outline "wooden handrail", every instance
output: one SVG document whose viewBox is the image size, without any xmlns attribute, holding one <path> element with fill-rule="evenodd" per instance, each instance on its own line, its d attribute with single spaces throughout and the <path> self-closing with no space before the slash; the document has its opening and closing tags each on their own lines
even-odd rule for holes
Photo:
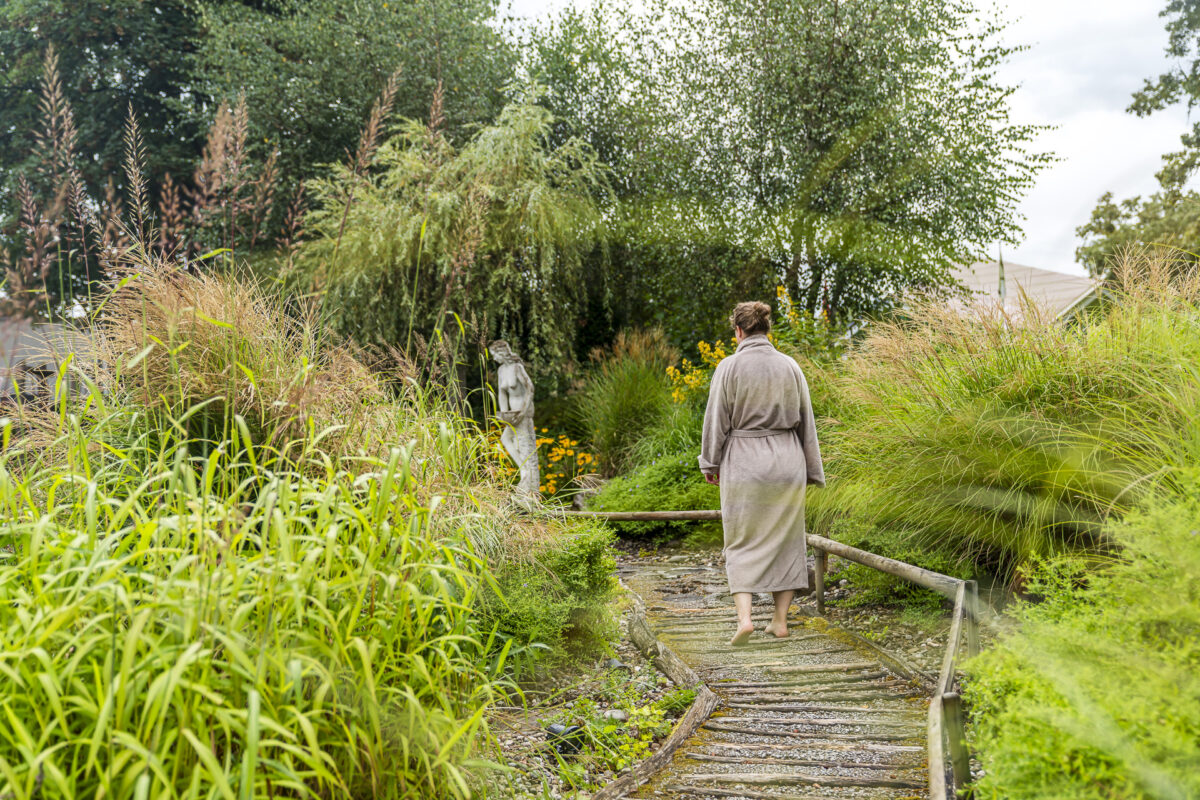
<svg viewBox="0 0 1200 800">
<path fill-rule="evenodd" d="M 718 521 L 722 519 L 720 510 L 631 512 L 605 512 L 562 510 L 554 510 L 547 512 L 553 515 L 574 518 L 580 518 L 601 519 L 609 521 Z"/>
</svg>

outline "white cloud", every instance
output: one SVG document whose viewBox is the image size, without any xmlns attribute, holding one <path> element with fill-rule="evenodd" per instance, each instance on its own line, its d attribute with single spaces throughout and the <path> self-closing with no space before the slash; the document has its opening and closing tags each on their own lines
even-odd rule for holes
<svg viewBox="0 0 1200 800">
<path fill-rule="evenodd" d="M 1044 172 L 1020 208 L 1026 219 L 1026 239 L 1010 259 L 1043 268 L 1082 271 L 1074 262 L 1075 228 L 1086 222 L 1098 196 L 1110 190 L 1119 198 L 1153 192 L 1162 154 L 1179 148 L 1179 137 L 1189 126 L 1186 108 L 1173 108 L 1143 120 L 1125 112 L 1133 94 L 1146 80 L 1171 66 L 1163 51 L 1166 43 L 1164 21 L 1158 15 L 1161 4 L 1152 0 L 1010 0 L 1009 16 L 1018 18 L 1007 34 L 1008 41 L 1031 45 L 1001 70 L 1002 79 L 1022 86 L 1013 99 L 1014 120 L 1053 125 L 1058 128 L 1042 137 L 1041 147 L 1055 151 L 1062 160 Z"/>
</svg>

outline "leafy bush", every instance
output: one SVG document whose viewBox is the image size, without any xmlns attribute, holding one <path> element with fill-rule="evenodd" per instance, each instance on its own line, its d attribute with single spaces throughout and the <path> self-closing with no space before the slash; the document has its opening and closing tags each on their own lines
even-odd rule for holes
<svg viewBox="0 0 1200 800">
<path fill-rule="evenodd" d="M 658 459 L 628 475 L 615 478 L 607 483 L 589 505 L 590 509 L 598 511 L 632 511 L 662 509 L 671 510 L 707 510 L 720 508 L 719 488 L 703 481 L 694 454 L 676 453 Z M 678 536 L 689 535 L 710 542 L 721 540 L 721 524 L 717 522 L 614 522 L 609 524 L 624 534 L 635 536 Z"/>
<path fill-rule="evenodd" d="M 495 591 L 489 592 L 484 599 L 481 618 L 485 629 L 495 629 L 500 636 L 513 642 L 525 655 L 518 667 L 527 670 L 538 660 L 538 652 L 551 663 L 592 650 L 596 645 L 609 640 L 614 623 L 605 604 L 614 591 L 613 573 L 615 566 L 610 547 L 611 533 L 599 524 L 580 525 L 571 534 L 548 537 L 525 548 L 523 553 L 495 565 Z"/>
<path fill-rule="evenodd" d="M 610 349 L 593 353 L 593 365 L 577 397 L 576 408 L 582 426 L 587 432 L 603 474 L 613 475 L 632 465 L 635 448 L 643 435 L 666 415 L 671 404 L 670 383 L 666 372 L 679 356 L 666 344 L 660 330 L 621 332 Z"/>
<path fill-rule="evenodd" d="M 1107 530 L 1121 548 L 1121 557 L 1099 571 L 1076 556 L 1043 561 L 1031 572 L 1028 588 L 1045 598 L 1040 604 L 1021 604 L 1015 613 L 1019 625 L 996 646 L 968 664 L 970 676 L 966 696 L 973 708 L 975 739 L 985 774 L 975 788 L 978 797 L 1020 797 L 1024 800 L 1193 797 L 1200 793 L 1200 603 L 1196 579 L 1200 569 L 1200 473 L 1189 471 L 1175 479 L 1184 489 L 1174 497 L 1162 497 Z"/>
</svg>

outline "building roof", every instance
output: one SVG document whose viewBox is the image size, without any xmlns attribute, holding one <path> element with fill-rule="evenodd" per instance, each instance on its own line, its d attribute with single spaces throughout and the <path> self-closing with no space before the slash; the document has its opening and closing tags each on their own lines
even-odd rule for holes
<svg viewBox="0 0 1200 800">
<path fill-rule="evenodd" d="M 1020 313 L 1022 292 L 1038 304 L 1048 309 L 1056 316 L 1068 316 L 1089 303 L 1099 295 L 1100 283 L 1091 277 L 1053 271 L 1007 262 L 1003 264 L 1004 294 L 1001 298 L 1001 264 L 996 261 L 974 263 L 955 270 L 954 277 L 968 289 L 973 296 L 982 300 L 1001 301 L 1005 311 L 1015 315 Z"/>
<path fill-rule="evenodd" d="M 78 329 L 59 324 L 38 322 L 16 318 L 0 318 L 0 396 L 12 394 L 21 369 L 54 375 L 69 355 L 77 359 L 91 359 L 94 347 L 89 337 Z"/>
</svg>

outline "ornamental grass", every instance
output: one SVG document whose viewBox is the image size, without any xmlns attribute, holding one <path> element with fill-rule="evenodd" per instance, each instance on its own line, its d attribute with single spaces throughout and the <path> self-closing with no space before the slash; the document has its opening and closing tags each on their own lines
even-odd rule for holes
<svg viewBox="0 0 1200 800">
<path fill-rule="evenodd" d="M 1025 297 L 1016 315 L 982 304 L 965 310 L 933 302 L 914 305 L 903 319 L 874 325 L 846 361 L 810 371 L 814 397 L 828 419 L 821 427 L 830 487 L 810 496 L 810 522 L 821 532 L 848 515 L 888 529 L 922 551 L 951 555 L 959 562 L 1008 573 L 1031 558 L 1066 551 L 1103 552 L 1113 546 L 1103 528 L 1108 517 L 1125 514 L 1152 487 L 1194 458 L 1200 417 L 1200 281 L 1194 272 L 1182 278 L 1168 257 L 1131 252 L 1117 268 L 1108 296 L 1077 320 L 1058 320 Z"/>
<path fill-rule="evenodd" d="M 507 564 L 536 564 L 540 553 L 564 539 L 565 525 L 513 524 L 482 433 L 437 396 L 411 383 L 395 393 L 344 348 L 284 313 L 281 300 L 226 275 L 185 273 L 149 262 L 132 265 L 96 321 L 97 357 L 64 364 L 87 389 L 72 395 L 62 380 L 57 404 L 9 406 L 0 461 L 0 498 L 6 523 L 0 533 L 0 708 L 0 795 L 7 797 L 259 798 L 280 797 L 463 798 L 476 795 L 487 769 L 485 711 L 511 689 L 507 664 L 533 645 L 494 632 L 505 605 L 492 574 Z"/>
</svg>

